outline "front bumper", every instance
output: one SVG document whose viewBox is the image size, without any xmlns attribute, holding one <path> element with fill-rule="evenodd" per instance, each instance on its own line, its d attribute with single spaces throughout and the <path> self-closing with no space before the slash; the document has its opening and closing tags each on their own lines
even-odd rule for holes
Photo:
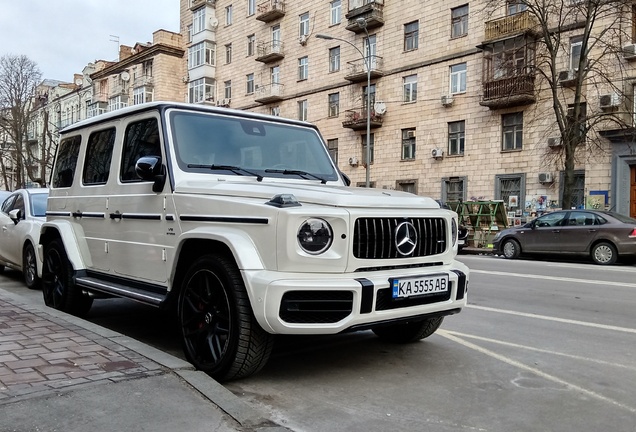
<svg viewBox="0 0 636 432">
<path fill-rule="evenodd" d="M 457 313 L 466 305 L 469 269 L 457 260 L 443 266 L 398 269 L 330 275 L 325 275 L 263 271 L 244 271 L 243 275 L 256 319 L 267 332 L 278 334 L 334 334 L 354 329 L 369 328 L 379 324 L 397 321 L 409 318 L 414 319 Z M 447 292 L 413 297 L 396 300 L 392 299 L 390 278 L 448 274 L 450 288 Z"/>
</svg>

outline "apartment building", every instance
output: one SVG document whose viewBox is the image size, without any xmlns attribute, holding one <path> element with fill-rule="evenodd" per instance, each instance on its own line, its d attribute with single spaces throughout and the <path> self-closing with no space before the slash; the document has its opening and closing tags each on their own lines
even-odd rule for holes
<svg viewBox="0 0 636 432">
<path fill-rule="evenodd" d="M 181 0 L 181 19 L 187 57 L 188 100 L 306 120 L 318 124 L 336 162 L 355 184 L 364 187 L 367 173 L 372 187 L 404 190 L 449 201 L 479 199 L 505 201 L 510 212 L 525 213 L 561 206 L 562 180 L 559 133 L 551 114 L 552 99 L 540 90 L 540 80 L 529 69 L 533 59 L 533 23 L 522 4 L 501 2 L 501 9 L 487 10 L 483 1 L 452 0 L 447 2 L 424 2 L 416 0 L 327 0 L 310 3 L 286 0 Z M 576 167 L 576 205 L 584 206 L 589 195 L 601 195 L 605 206 L 630 215 L 629 201 L 635 201 L 635 161 L 624 133 L 608 132 L 603 149 L 589 155 L 581 148 Z M 603 93 L 605 89 L 589 89 L 587 109 L 606 109 L 625 102 Z M 576 28 L 568 36 L 572 41 L 570 51 L 563 51 L 562 65 L 564 86 L 573 67 L 577 46 Z M 504 58 L 515 63 L 514 73 L 504 71 L 496 64 Z M 367 165 L 367 100 L 369 104 L 370 165 Z M 631 215 L 636 216 L 636 206 L 632 204 Z M 627 70 L 632 63 L 623 58 Z"/>
</svg>

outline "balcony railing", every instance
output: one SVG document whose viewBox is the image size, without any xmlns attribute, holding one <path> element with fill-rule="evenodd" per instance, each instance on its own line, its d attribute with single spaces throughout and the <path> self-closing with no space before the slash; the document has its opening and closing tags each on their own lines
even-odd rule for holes
<svg viewBox="0 0 636 432">
<path fill-rule="evenodd" d="M 283 41 L 259 41 L 257 48 L 257 55 L 256 60 L 265 63 L 281 60 L 285 57 L 284 52 L 283 45 Z"/>
<path fill-rule="evenodd" d="M 384 0 L 351 0 L 349 3 L 349 10 L 346 16 L 348 22 L 346 29 L 355 33 L 359 33 L 364 32 L 364 28 L 360 27 L 357 22 L 357 19 L 362 18 L 366 21 L 366 26 L 367 30 L 381 26 L 384 24 L 383 12 Z"/>
<path fill-rule="evenodd" d="M 346 76 L 345 74 L 345 79 L 351 82 L 359 82 L 367 79 L 366 59 L 359 59 L 357 60 L 348 62 L 348 68 Z M 369 56 L 371 79 L 382 77 L 384 75 L 383 68 L 383 58 L 378 56 Z"/>
<path fill-rule="evenodd" d="M 271 83 L 273 84 L 259 86 L 256 91 L 255 100 L 256 102 L 265 104 L 279 101 L 283 99 L 283 93 L 284 88 L 282 84 L 278 83 Z"/>
<path fill-rule="evenodd" d="M 128 89 L 126 85 L 116 84 L 118 85 L 114 85 L 109 88 L 109 97 L 113 97 L 119 95 L 124 95 L 128 93 Z"/>
<path fill-rule="evenodd" d="M 536 98 L 534 86 L 535 77 L 532 75 L 520 75 L 516 76 L 483 82 L 483 98 L 480 105 L 495 109 L 510 107 L 527 105 L 536 102 Z"/>
<path fill-rule="evenodd" d="M 537 21 L 530 14 L 527 10 L 516 14 L 489 21 L 485 23 L 485 40 L 490 41 L 512 36 L 515 35 L 535 31 L 538 25 Z"/>
<path fill-rule="evenodd" d="M 367 109 L 365 105 L 364 107 L 344 111 L 345 119 L 343 122 L 343 127 L 355 130 L 362 130 L 366 129 L 367 121 Z M 370 109 L 370 127 L 373 128 L 381 127 L 383 122 L 383 116 L 376 113 L 374 109 Z"/>
<path fill-rule="evenodd" d="M 257 7 L 257 12 L 256 19 L 263 22 L 270 22 L 279 18 L 283 17 L 285 14 L 285 2 L 281 0 L 271 0 L 261 3 Z"/>
<path fill-rule="evenodd" d="M 148 87 L 153 86 L 153 77 L 148 75 L 143 75 L 136 78 L 135 79 L 133 83 L 133 87 L 135 88 L 147 86 Z"/>
</svg>

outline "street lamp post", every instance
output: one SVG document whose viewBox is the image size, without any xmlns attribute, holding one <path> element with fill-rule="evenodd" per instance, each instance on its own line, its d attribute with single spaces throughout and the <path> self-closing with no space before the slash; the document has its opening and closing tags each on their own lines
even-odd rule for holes
<svg viewBox="0 0 636 432">
<path fill-rule="evenodd" d="M 338 40 L 347 43 L 356 49 L 361 56 L 364 62 L 366 68 L 367 76 L 366 101 L 366 180 L 366 188 L 370 188 L 370 171 L 371 153 L 370 130 L 371 111 L 370 102 L 370 83 L 371 79 L 370 56 L 370 46 L 369 49 L 369 56 L 365 55 L 356 45 L 344 39 L 324 34 L 317 34 L 316 38 L 328 40 Z M 359 18 L 356 22 L 358 26 L 365 31 L 367 38 L 367 44 L 369 44 L 369 34 L 367 28 L 367 21 L 363 18 Z"/>
</svg>

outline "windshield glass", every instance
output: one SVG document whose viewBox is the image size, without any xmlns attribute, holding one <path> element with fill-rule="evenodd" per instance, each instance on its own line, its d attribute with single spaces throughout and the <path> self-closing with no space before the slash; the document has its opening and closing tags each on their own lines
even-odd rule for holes
<svg viewBox="0 0 636 432">
<path fill-rule="evenodd" d="M 280 177 L 316 180 L 316 178 L 335 181 L 339 179 L 318 133 L 312 128 L 244 118 L 230 117 L 224 115 L 182 111 L 173 111 L 170 115 L 170 125 L 172 137 L 179 166 L 183 171 L 202 173 L 221 173 L 229 175 L 257 175 L 265 177 Z"/>
</svg>

